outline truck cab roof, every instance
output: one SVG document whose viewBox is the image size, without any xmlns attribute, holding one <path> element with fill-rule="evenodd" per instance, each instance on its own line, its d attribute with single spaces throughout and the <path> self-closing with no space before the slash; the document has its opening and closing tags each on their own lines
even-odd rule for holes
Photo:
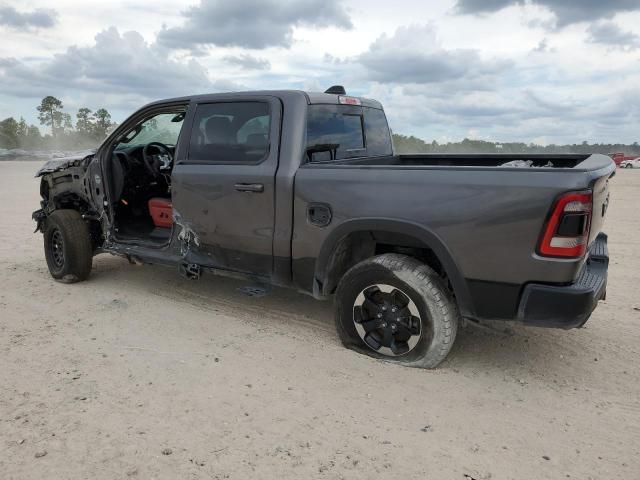
<svg viewBox="0 0 640 480">
<path fill-rule="evenodd" d="M 297 97 L 306 100 L 306 104 L 340 104 L 340 98 L 347 98 L 356 99 L 361 106 L 372 108 L 383 109 L 382 104 L 376 100 L 348 95 L 342 95 L 319 92 L 311 92 L 299 90 L 257 90 L 251 91 L 214 93 L 170 98 L 152 102 L 146 106 L 160 105 L 170 103 L 195 102 L 199 103 L 208 102 L 214 102 L 220 100 L 236 99 L 244 97 L 267 96 L 274 96 L 283 99 L 293 99 Z"/>
</svg>

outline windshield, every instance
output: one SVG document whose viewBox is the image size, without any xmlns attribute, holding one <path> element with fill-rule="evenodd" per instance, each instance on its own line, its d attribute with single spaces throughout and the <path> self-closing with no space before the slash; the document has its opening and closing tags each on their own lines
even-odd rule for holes
<svg viewBox="0 0 640 480">
<path fill-rule="evenodd" d="M 116 148 L 122 148 L 140 145 L 145 145 L 152 142 L 159 142 L 166 145 L 175 146 L 177 142 L 183 122 L 184 117 L 184 113 L 176 112 L 170 113 L 162 113 L 147 119 L 138 125 L 127 134 L 123 138 Z"/>
</svg>

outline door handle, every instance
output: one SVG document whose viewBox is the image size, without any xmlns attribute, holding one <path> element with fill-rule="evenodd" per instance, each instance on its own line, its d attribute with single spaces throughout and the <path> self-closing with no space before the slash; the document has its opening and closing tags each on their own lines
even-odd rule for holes
<svg viewBox="0 0 640 480">
<path fill-rule="evenodd" d="M 237 191 L 243 192 L 262 193 L 264 192 L 264 185 L 255 183 L 256 184 L 244 183 L 238 183 L 234 186 Z"/>
</svg>

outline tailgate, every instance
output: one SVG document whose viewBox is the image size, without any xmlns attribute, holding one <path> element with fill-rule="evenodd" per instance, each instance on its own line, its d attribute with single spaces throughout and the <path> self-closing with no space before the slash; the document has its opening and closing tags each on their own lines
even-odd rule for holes
<svg viewBox="0 0 640 480">
<path fill-rule="evenodd" d="M 609 179 L 615 174 L 615 170 L 613 174 L 608 172 L 593 183 L 593 210 L 592 214 L 590 235 L 588 244 L 591 245 L 601 231 L 604 223 L 609 203 Z"/>
</svg>

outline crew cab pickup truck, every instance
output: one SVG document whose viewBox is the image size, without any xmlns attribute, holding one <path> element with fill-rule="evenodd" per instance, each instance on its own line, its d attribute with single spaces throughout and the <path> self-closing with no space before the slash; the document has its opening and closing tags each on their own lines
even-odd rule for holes
<svg viewBox="0 0 640 480">
<path fill-rule="evenodd" d="M 528 325 L 568 329 L 583 326 L 606 291 L 608 261 L 607 238 L 601 231 L 609 200 L 609 181 L 616 169 L 610 157 L 599 155 L 401 155 L 394 153 L 390 131 L 380 102 L 346 95 L 341 87 L 320 94 L 297 91 L 263 91 L 203 95 L 159 101 L 145 106 L 128 118 L 91 155 L 49 162 L 40 170 L 42 206 L 32 215 L 44 237 L 44 252 L 51 276 L 68 284 L 89 278 L 93 256 L 107 252 L 139 263 L 169 265 L 193 280 L 205 272 L 247 277 L 256 282 L 293 288 L 319 299 L 334 298 L 338 333 L 345 346 L 378 358 L 424 368 L 436 367 L 450 352 L 461 319 L 518 321 Z"/>
</svg>

